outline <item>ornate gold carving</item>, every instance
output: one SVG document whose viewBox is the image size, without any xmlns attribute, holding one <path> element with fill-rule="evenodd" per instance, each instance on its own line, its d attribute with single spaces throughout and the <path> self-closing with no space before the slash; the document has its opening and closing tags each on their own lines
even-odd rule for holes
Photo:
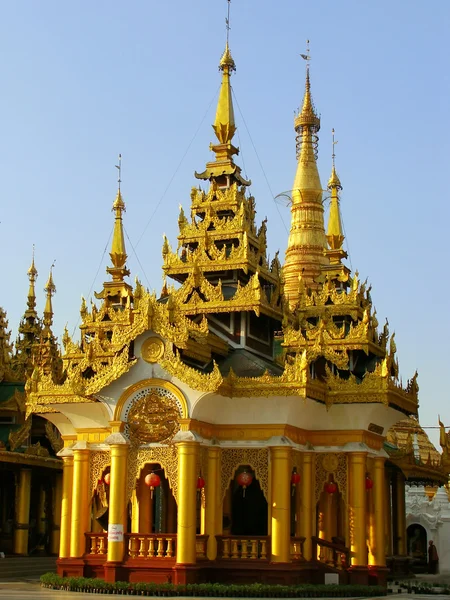
<svg viewBox="0 0 450 600">
<path fill-rule="evenodd" d="M 129 428 L 130 437 L 134 437 L 141 443 L 152 443 L 165 441 L 172 438 L 179 428 L 179 422 L 180 414 L 175 401 L 167 395 L 163 396 L 154 390 L 150 390 L 144 397 L 133 403 L 128 413 L 127 420 Z"/>
<path fill-rule="evenodd" d="M 323 492 L 325 483 L 329 480 L 330 472 L 333 476 L 334 481 L 338 484 L 339 492 L 341 492 L 343 500 L 347 501 L 347 453 L 329 453 L 324 456 L 321 461 L 317 455 L 316 466 L 315 489 L 315 496 L 316 502 L 318 501 L 321 493 Z M 333 467 L 332 469 L 328 467 Z"/>
<path fill-rule="evenodd" d="M 8 439 L 11 451 L 15 450 L 23 444 L 28 438 L 31 432 L 32 420 L 31 416 L 29 416 L 21 427 L 15 431 L 10 433 Z"/>
<path fill-rule="evenodd" d="M 142 468 L 147 464 L 158 463 L 164 469 L 165 475 L 168 480 L 175 499 L 178 503 L 178 458 L 176 445 L 158 446 L 140 449 L 135 446 L 131 446 L 128 457 L 127 484 L 127 498 L 131 498 L 132 492 L 140 475 Z"/>
<path fill-rule="evenodd" d="M 269 487 L 268 476 L 268 448 L 262 448 L 258 449 L 248 448 L 237 449 L 233 448 L 223 448 L 221 452 L 221 498 L 223 499 L 230 483 L 234 476 L 237 469 L 242 465 L 250 465 L 255 472 L 255 475 L 259 482 L 262 490 L 267 500 L 269 500 L 268 491 Z"/>
<path fill-rule="evenodd" d="M 159 337 L 153 336 L 144 341 L 141 348 L 141 355 L 144 360 L 149 363 L 157 363 L 161 359 L 164 354 L 165 348 L 164 343 Z"/>
<path fill-rule="evenodd" d="M 176 398 L 180 408 L 180 414 L 181 418 L 188 418 L 188 406 L 185 398 L 180 389 L 170 382 L 161 379 L 153 378 L 140 381 L 127 388 L 118 401 L 114 413 L 114 421 L 119 421 L 123 420 L 122 415 L 123 408 L 129 399 L 137 392 L 141 391 L 145 392 L 151 388 L 161 388 L 165 389 Z"/>
<path fill-rule="evenodd" d="M 223 379 L 218 367 L 214 360 L 213 365 L 213 369 L 209 374 L 204 374 L 197 370 L 185 364 L 181 359 L 178 352 L 173 352 L 170 348 L 166 348 L 165 354 L 163 358 L 160 362 L 161 366 L 170 374 L 176 377 L 188 385 L 193 389 L 206 392 L 209 391 L 216 391 L 222 383 Z"/>
<path fill-rule="evenodd" d="M 56 455 L 62 448 L 64 443 L 56 427 L 50 421 L 46 421 L 45 426 L 46 437 L 48 438 L 53 449 Z"/>
<path fill-rule="evenodd" d="M 327 454 L 323 455 L 322 460 L 322 465 L 326 472 L 334 472 L 337 470 L 339 462 L 338 456 L 335 454 L 328 453 L 330 454 Z"/>
<path fill-rule="evenodd" d="M 111 459 L 109 449 L 104 451 L 90 451 L 89 455 L 90 463 L 90 488 L 91 496 L 93 495 L 98 484 L 101 479 L 104 472 L 107 467 L 110 466 Z"/>
</svg>

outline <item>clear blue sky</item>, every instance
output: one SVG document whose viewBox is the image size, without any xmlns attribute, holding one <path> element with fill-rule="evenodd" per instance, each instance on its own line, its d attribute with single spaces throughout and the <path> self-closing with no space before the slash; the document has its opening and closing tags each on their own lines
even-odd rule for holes
<svg viewBox="0 0 450 600">
<path fill-rule="evenodd" d="M 176 242 L 178 205 L 188 209 L 194 170 L 201 171 L 210 156 L 211 127 L 220 78 L 217 67 L 224 45 L 226 0 L 118 1 L 2 0 L 0 33 L 1 75 L 0 113 L 1 119 L 0 163 L 2 174 L 0 245 L 3 267 L 0 303 L 7 311 L 14 334 L 25 308 L 28 283 L 26 275 L 35 243 L 40 312 L 44 305 L 43 289 L 51 262 L 56 259 L 55 333 L 60 337 L 66 321 L 71 332 L 77 324 L 80 296 L 101 288 L 108 256 L 102 256 L 112 228 L 111 205 L 116 194 L 116 154 L 123 153 L 123 192 L 127 207 L 125 227 L 139 257 L 140 265 L 128 243 L 130 269 L 152 288 L 160 289 L 162 232 Z M 234 0 L 232 4 L 230 46 L 238 68 L 232 82 L 242 115 L 236 106 L 241 164 L 253 183 L 259 218 L 269 217 L 268 236 L 271 255 L 279 248 L 284 255 L 290 211 L 276 208 L 271 195 L 291 188 L 295 170 L 293 115 L 303 96 L 305 39 L 311 39 L 311 76 L 314 101 L 322 117 L 319 163 L 324 186 L 330 173 L 331 129 L 336 128 L 338 172 L 343 185 L 342 209 L 352 267 L 373 284 L 372 296 L 381 324 L 386 316 L 396 336 L 400 366 L 404 381 L 419 369 L 421 422 L 425 425 L 436 425 L 438 411 L 450 427 L 450 405 L 446 379 L 450 333 L 448 260 L 450 124 L 449 111 L 450 2 L 437 0 L 431 5 L 417 0 L 365 2 L 354 0 L 300 2 L 296 0 Z M 253 140 L 270 189 L 253 148 Z M 152 214 L 145 236 L 139 240 Z"/>
</svg>

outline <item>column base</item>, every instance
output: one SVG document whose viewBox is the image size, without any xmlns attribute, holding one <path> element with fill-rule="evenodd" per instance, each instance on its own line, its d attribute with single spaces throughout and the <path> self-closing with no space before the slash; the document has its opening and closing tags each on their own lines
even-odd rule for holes
<svg viewBox="0 0 450 600">
<path fill-rule="evenodd" d="M 60 558 L 56 560 L 57 574 L 63 577 L 83 577 L 84 573 L 85 561 L 81 558 Z"/>
<path fill-rule="evenodd" d="M 369 570 L 367 566 L 352 566 L 348 569 L 349 579 L 349 583 L 355 585 L 369 585 Z"/>
<path fill-rule="evenodd" d="M 387 583 L 387 576 L 390 570 L 385 566 L 381 566 L 371 565 L 368 567 L 369 571 L 369 585 L 378 585 L 386 587 Z"/>
<path fill-rule="evenodd" d="M 199 569 L 198 565 L 194 564 L 181 564 L 177 563 L 173 568 L 174 576 L 173 584 L 186 584 L 195 583 L 199 582 Z"/>
<path fill-rule="evenodd" d="M 106 582 L 113 583 L 119 581 L 128 581 L 126 570 L 125 570 L 121 561 L 109 561 L 104 564 L 104 579 Z"/>
</svg>

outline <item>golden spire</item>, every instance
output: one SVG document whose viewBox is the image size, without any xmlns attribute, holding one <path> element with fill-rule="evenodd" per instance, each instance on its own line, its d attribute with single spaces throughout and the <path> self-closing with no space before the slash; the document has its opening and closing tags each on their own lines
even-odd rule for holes
<svg viewBox="0 0 450 600">
<path fill-rule="evenodd" d="M 33 246 L 32 262 L 30 267 L 27 272 L 30 284 L 29 283 L 29 288 L 27 302 L 28 307 L 25 313 L 25 317 L 38 317 L 35 309 L 36 305 L 35 283 L 37 278 L 38 273 L 35 266 L 34 257 L 34 244 Z"/>
<path fill-rule="evenodd" d="M 328 244 L 331 250 L 341 250 L 342 245 L 345 238 L 343 232 L 339 204 L 339 192 L 342 188 L 341 183 L 335 169 L 335 153 L 334 149 L 337 142 L 335 140 L 335 132 L 332 128 L 332 146 L 333 150 L 332 157 L 332 172 L 327 186 L 331 193 L 330 212 L 327 233 L 327 238 Z"/>
<path fill-rule="evenodd" d="M 219 64 L 219 70 L 222 71 L 222 81 L 217 108 L 216 115 L 213 127 L 220 144 L 230 144 L 236 130 L 230 80 L 231 73 L 236 70 L 236 66 L 231 54 L 229 47 L 230 13 L 230 0 L 228 0 L 228 11 L 226 21 L 226 45 Z"/>
<path fill-rule="evenodd" d="M 127 259 L 124 236 L 122 218 L 122 213 L 126 211 L 125 204 L 122 197 L 120 188 L 121 180 L 121 154 L 119 154 L 119 165 L 115 165 L 119 172 L 118 177 L 118 191 L 111 210 L 115 212 L 115 218 L 114 229 L 111 247 L 110 255 L 113 267 L 107 267 L 107 272 L 112 275 L 113 282 L 122 282 L 124 277 L 129 275 L 130 273 L 125 264 Z"/>
<path fill-rule="evenodd" d="M 196 178 L 205 180 L 216 181 L 220 187 L 230 187 L 234 180 L 241 185 L 249 186 L 251 182 L 244 179 L 241 174 L 241 169 L 233 162 L 233 155 L 238 154 L 240 150 L 231 143 L 236 130 L 230 78 L 233 71 L 236 71 L 236 66 L 231 54 L 229 46 L 229 27 L 230 0 L 228 0 L 228 16 L 226 20 L 227 35 L 225 49 L 220 60 L 219 69 L 222 73 L 222 80 L 213 128 L 219 143 L 210 147 L 215 154 L 215 161 L 207 163 L 205 172 L 195 174 Z"/>
<path fill-rule="evenodd" d="M 220 61 L 219 68 L 222 72 L 222 80 L 214 124 L 213 128 L 220 144 L 229 144 L 234 136 L 236 129 L 234 117 L 234 112 L 232 98 L 232 92 L 230 82 L 231 73 L 237 69 L 231 54 L 227 40 L 225 50 Z"/>
<path fill-rule="evenodd" d="M 292 191 L 291 226 L 284 268 L 285 284 L 285 293 L 291 307 L 295 306 L 299 299 L 298 277 L 301 275 L 306 287 L 314 288 L 319 287 L 316 280 L 320 273 L 322 268 L 328 264 L 328 259 L 325 255 L 326 243 L 323 214 L 322 195 L 322 187 L 316 162 L 317 144 L 318 140 L 317 133 L 320 128 L 320 120 L 316 113 L 312 100 L 309 67 L 310 56 L 308 39 L 307 46 L 307 53 L 300 56 L 307 61 L 306 72 L 305 90 L 302 107 L 295 118 L 294 125 L 297 136 L 297 155 L 298 163 Z"/>
<path fill-rule="evenodd" d="M 339 193 L 342 188 L 341 183 L 336 171 L 335 164 L 335 145 L 338 143 L 335 140 L 335 132 L 333 128 L 332 133 L 332 169 L 330 178 L 327 187 L 331 193 L 330 202 L 330 209 L 327 233 L 326 237 L 329 248 L 326 250 L 326 254 L 329 259 L 330 265 L 327 269 L 328 276 L 332 279 L 337 279 L 342 283 L 348 282 L 350 272 L 348 268 L 342 264 L 342 259 L 347 258 L 347 253 L 341 248 L 345 238 L 343 230 L 340 212 L 340 204 Z"/>
<path fill-rule="evenodd" d="M 111 210 L 115 213 L 114 229 L 111 246 L 110 256 L 113 266 L 106 269 L 107 273 L 112 276 L 112 281 L 104 282 L 102 292 L 94 294 L 96 298 L 125 306 L 128 298 L 132 298 L 132 288 L 130 284 L 124 281 L 124 277 L 129 276 L 130 272 L 126 266 L 127 255 L 125 245 L 123 225 L 123 213 L 126 209 L 121 193 L 121 154 L 119 154 L 119 164 L 115 165 L 118 170 L 118 191 Z"/>
<path fill-rule="evenodd" d="M 47 296 L 44 311 L 44 320 L 43 318 L 44 328 L 43 333 L 49 331 L 53 323 L 53 318 L 52 297 L 56 291 L 56 287 L 53 281 L 53 277 L 52 273 L 54 266 L 54 262 L 51 267 L 48 279 L 44 290 Z"/>
</svg>

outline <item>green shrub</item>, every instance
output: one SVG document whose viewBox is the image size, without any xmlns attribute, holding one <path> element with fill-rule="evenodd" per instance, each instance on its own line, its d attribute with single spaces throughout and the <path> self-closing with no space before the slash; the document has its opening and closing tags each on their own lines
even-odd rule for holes
<svg viewBox="0 0 450 600">
<path fill-rule="evenodd" d="M 41 586 L 48 588 L 75 591 L 96 592 L 117 594 L 126 593 L 141 596 L 178 597 L 183 596 L 226 597 L 244 598 L 248 597 L 289 598 L 351 597 L 360 597 L 383 596 L 387 593 L 385 588 L 380 586 L 344 585 L 316 585 L 312 584 L 290 585 L 275 585 L 258 583 L 248 584 L 197 583 L 195 584 L 177 585 L 170 583 L 134 583 L 122 582 L 108 583 L 101 579 L 95 578 L 71 577 L 61 577 L 53 573 L 48 573 L 41 576 Z M 450 588 L 443 588 L 442 593 L 450 594 Z"/>
</svg>

